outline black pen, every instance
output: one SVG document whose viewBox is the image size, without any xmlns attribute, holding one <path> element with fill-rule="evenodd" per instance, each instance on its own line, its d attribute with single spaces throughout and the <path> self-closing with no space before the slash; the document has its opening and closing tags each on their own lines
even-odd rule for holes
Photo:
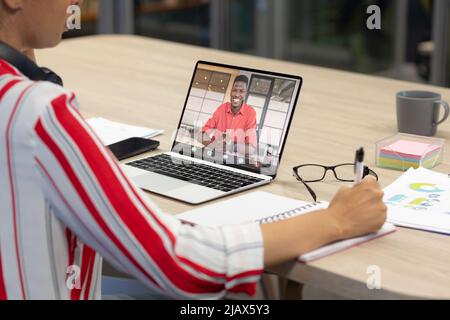
<svg viewBox="0 0 450 320">
<path fill-rule="evenodd" d="M 364 171 L 364 162 L 363 164 L 364 158 L 364 150 L 365 149 L 361 148 L 360 149 L 356 151 L 355 160 L 354 170 L 355 172 L 355 184 L 356 184 L 360 183 L 363 177 Z"/>
</svg>

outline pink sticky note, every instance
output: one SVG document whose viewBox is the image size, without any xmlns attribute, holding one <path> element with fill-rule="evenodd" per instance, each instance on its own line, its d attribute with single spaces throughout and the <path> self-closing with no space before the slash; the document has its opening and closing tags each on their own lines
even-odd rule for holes
<svg viewBox="0 0 450 320">
<path fill-rule="evenodd" d="M 419 142 L 404 140 L 399 140 L 389 145 L 381 148 L 381 152 L 385 154 L 395 155 L 398 156 L 415 158 L 419 159 L 425 156 L 434 152 L 438 152 L 440 150 L 440 146 Z"/>
</svg>

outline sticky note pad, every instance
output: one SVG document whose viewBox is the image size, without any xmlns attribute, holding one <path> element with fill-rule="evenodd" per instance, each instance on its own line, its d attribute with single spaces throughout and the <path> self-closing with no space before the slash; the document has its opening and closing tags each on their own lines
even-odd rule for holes
<svg viewBox="0 0 450 320">
<path fill-rule="evenodd" d="M 391 154 L 395 156 L 399 156 L 398 155 L 406 157 L 420 159 L 434 152 L 439 152 L 441 148 L 439 145 L 436 145 L 419 142 L 413 141 L 403 140 L 399 140 L 389 145 L 381 148 L 381 152 L 385 154 Z"/>
<path fill-rule="evenodd" d="M 412 167 L 417 168 L 421 166 L 427 168 L 432 168 L 437 164 L 442 149 L 440 145 L 425 143 L 417 141 L 405 140 L 400 139 L 379 149 L 379 156 L 378 165 L 382 167 L 402 170 L 406 170 Z"/>
</svg>

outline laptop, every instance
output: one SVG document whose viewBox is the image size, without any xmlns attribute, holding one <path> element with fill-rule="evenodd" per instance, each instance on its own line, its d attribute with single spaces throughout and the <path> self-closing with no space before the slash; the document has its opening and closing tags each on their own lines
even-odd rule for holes
<svg viewBox="0 0 450 320">
<path fill-rule="evenodd" d="M 175 135 L 171 151 L 132 161 L 122 165 L 127 175 L 142 189 L 191 204 L 198 204 L 270 183 L 276 178 L 277 173 L 302 84 L 302 77 L 204 61 L 198 61 L 195 67 L 185 103 Z"/>
</svg>

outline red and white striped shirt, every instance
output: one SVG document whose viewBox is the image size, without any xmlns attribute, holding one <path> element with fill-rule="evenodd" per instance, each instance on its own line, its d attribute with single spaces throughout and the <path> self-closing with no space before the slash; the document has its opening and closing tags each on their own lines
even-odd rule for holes
<svg viewBox="0 0 450 320">
<path fill-rule="evenodd" d="M 263 243 L 260 227 L 256 224 L 210 228 L 184 224 L 174 217 L 164 213 L 127 179 L 116 161 L 98 139 L 79 113 L 75 96 L 63 88 L 50 83 L 31 81 L 9 64 L 0 59 L 0 299 L 97 299 L 101 297 L 102 256 L 117 268 L 132 275 L 158 294 L 174 298 L 213 299 L 222 297 L 228 292 L 243 292 L 253 295 L 263 267 Z"/>
</svg>

